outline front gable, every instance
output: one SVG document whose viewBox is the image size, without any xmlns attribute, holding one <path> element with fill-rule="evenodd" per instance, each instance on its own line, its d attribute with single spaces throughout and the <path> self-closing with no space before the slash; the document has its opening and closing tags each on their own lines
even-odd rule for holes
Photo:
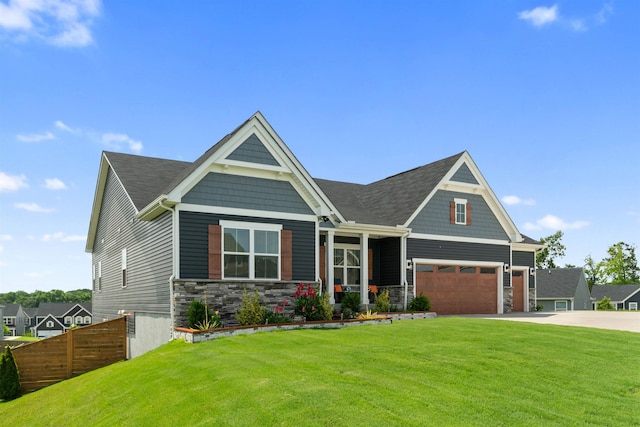
<svg viewBox="0 0 640 427">
<path fill-rule="evenodd" d="M 480 172 L 477 166 L 468 153 L 464 152 L 408 220 L 404 226 L 411 228 L 413 235 L 440 236 L 500 241 L 519 242 L 523 240 L 515 225 L 498 199 Z M 464 223 L 460 223 L 455 217 L 457 204 L 465 205 L 465 210 L 463 214 Z"/>
<path fill-rule="evenodd" d="M 267 212 L 280 212 L 306 216 L 309 221 L 321 216 L 339 215 L 329 200 L 260 113 L 256 113 L 254 116 L 220 142 L 194 163 L 193 169 L 167 195 L 168 204 L 185 204 L 184 210 L 191 210 L 195 205 L 226 208 L 233 208 L 235 214 L 255 215 L 257 211 L 263 211 L 262 216 L 268 216 Z M 225 208 L 221 212 L 228 212 Z"/>
<path fill-rule="evenodd" d="M 36 327 L 37 331 L 64 331 L 65 329 L 64 325 L 55 317 L 53 315 L 49 314 L 40 321 Z"/>
</svg>

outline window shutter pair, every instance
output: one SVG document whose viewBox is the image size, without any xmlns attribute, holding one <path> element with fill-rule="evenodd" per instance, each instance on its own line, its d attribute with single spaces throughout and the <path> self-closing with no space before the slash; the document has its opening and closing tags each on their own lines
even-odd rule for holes
<svg viewBox="0 0 640 427">
<path fill-rule="evenodd" d="M 222 278 L 222 227 L 219 225 L 208 225 L 208 278 L 213 280 Z M 292 230 L 281 230 L 280 252 L 281 272 L 281 280 L 292 280 Z"/>
<path fill-rule="evenodd" d="M 451 201 L 450 204 L 450 223 L 455 225 L 456 221 L 456 205 L 455 201 Z M 466 225 L 471 225 L 471 214 L 472 210 L 471 205 L 470 203 L 466 203 Z"/>
</svg>

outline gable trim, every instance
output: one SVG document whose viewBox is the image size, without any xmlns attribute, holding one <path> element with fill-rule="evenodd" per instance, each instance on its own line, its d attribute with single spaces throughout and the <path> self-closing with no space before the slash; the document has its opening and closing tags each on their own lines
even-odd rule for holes
<svg viewBox="0 0 640 427">
<path fill-rule="evenodd" d="M 407 228 L 433 198 L 437 191 L 441 190 L 450 191 L 457 191 L 465 193 L 476 194 L 481 195 L 505 232 L 512 242 L 521 242 L 524 240 L 522 236 L 493 191 L 486 181 L 475 163 L 467 151 L 465 151 L 425 199 L 418 207 L 404 224 Z M 479 183 L 478 185 L 451 181 L 451 178 L 458 170 L 465 163 Z"/>
</svg>

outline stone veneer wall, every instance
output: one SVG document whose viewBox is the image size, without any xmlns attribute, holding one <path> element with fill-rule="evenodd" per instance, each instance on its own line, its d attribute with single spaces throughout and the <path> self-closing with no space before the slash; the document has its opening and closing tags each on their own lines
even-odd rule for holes
<svg viewBox="0 0 640 427">
<path fill-rule="evenodd" d="M 529 289 L 529 311 L 531 312 L 535 312 L 536 310 L 536 290 L 534 289 Z"/>
<path fill-rule="evenodd" d="M 175 280 L 173 286 L 173 296 L 175 327 L 188 327 L 187 312 L 192 300 L 199 300 L 203 301 L 206 293 L 206 302 L 211 309 L 219 312 L 224 328 L 238 325 L 234 315 L 240 308 L 244 289 L 252 297 L 257 288 L 262 304 L 269 308 L 279 305 L 286 299 L 288 303 L 284 314 L 293 318 L 293 295 L 301 282 L 297 281 L 267 281 L 227 282 L 219 280 Z M 317 290 L 320 283 L 314 282 L 304 282 L 305 286 L 310 283 Z"/>
<path fill-rule="evenodd" d="M 389 291 L 389 300 L 391 305 L 395 305 L 398 310 L 404 310 L 404 286 L 400 285 L 395 285 L 393 286 L 378 286 L 378 291 L 380 292 L 386 289 L 390 290 Z M 410 303 L 413 297 L 413 285 L 408 285 L 407 291 L 408 293 L 407 303 Z M 371 302 L 374 303 L 375 299 Z"/>
<path fill-rule="evenodd" d="M 503 290 L 503 313 L 508 313 L 512 312 L 513 308 L 513 291 L 511 287 L 504 287 Z"/>
</svg>

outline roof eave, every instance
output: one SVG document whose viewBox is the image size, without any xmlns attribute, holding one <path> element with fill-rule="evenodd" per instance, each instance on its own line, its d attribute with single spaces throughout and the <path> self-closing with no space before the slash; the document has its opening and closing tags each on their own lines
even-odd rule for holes
<svg viewBox="0 0 640 427">
<path fill-rule="evenodd" d="M 163 213 L 169 210 L 179 203 L 177 202 L 168 200 L 168 196 L 165 194 L 158 196 L 155 200 L 150 203 L 137 214 L 136 218 L 142 221 L 150 221 L 154 219 Z"/>
</svg>

